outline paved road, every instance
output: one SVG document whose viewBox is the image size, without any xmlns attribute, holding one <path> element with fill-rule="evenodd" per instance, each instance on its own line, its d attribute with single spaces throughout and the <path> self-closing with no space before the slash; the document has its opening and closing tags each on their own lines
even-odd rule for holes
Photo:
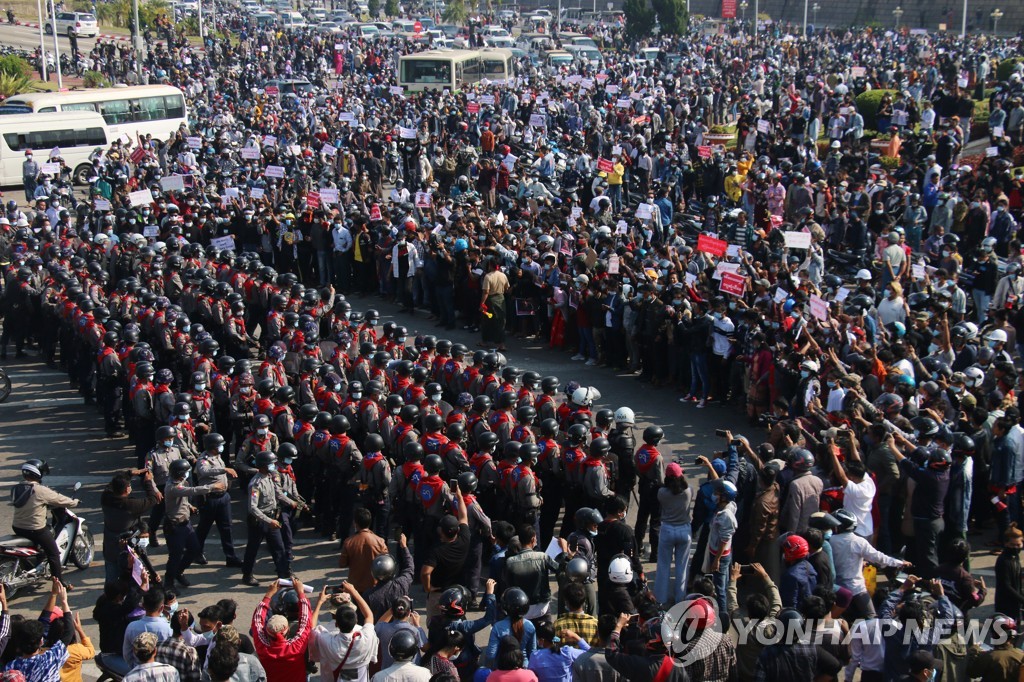
<svg viewBox="0 0 1024 682">
<path fill-rule="evenodd" d="M 102 522 L 98 509 L 100 492 L 115 471 L 134 466 L 134 456 L 126 440 L 104 439 L 101 417 L 93 407 L 83 405 L 76 391 L 69 389 L 65 375 L 44 365 L 35 356 L 6 364 L 15 386 L 9 402 L 0 405 L 0 488 L 5 492 L 18 478 L 18 467 L 25 458 L 38 457 L 48 460 L 53 474 L 46 481 L 58 489 L 70 490 L 75 481 L 82 481 L 82 511 L 97 538 L 96 560 L 90 570 L 68 572 L 68 579 L 75 584 L 70 603 L 88 616 L 101 590 L 103 578 L 100 545 Z M 701 474 L 693 464 L 695 456 L 720 448 L 723 442 L 714 435 L 715 429 L 728 428 L 755 439 L 756 435 L 736 409 L 712 407 L 702 410 L 678 403 L 678 394 L 668 389 L 653 390 L 630 377 L 568 360 L 568 354 L 556 352 L 538 343 L 511 339 L 508 358 L 514 365 L 561 377 L 563 385 L 571 379 L 599 388 L 603 395 L 599 405 L 614 408 L 627 404 L 637 412 L 639 430 L 654 421 L 667 430 L 663 452 L 680 459 L 691 477 Z M 211 536 L 206 544 L 210 566 L 193 568 L 188 572 L 194 587 L 181 592 L 181 605 L 196 610 L 228 594 L 239 602 L 239 626 L 244 628 L 263 591 L 240 586 L 238 570 L 225 568 L 218 538 Z M 301 578 L 318 588 L 326 582 L 338 584 L 346 572 L 336 568 L 337 545 L 307 531 L 297 534 L 294 569 Z M 397 315 L 394 308 L 375 299 L 353 300 L 355 309 L 379 308 L 385 320 L 393 319 L 407 326 L 412 337 L 419 333 L 437 333 L 438 329 L 421 317 Z M 45 595 L 40 591 L 27 591 L 15 597 L 12 608 L 27 615 L 40 607 Z M 976 555 L 974 565 L 994 588 L 993 558 L 983 552 Z M 244 547 L 244 524 L 239 523 L 242 507 L 234 490 L 235 544 Z M 268 582 L 274 571 L 265 549 L 256 568 L 261 581 Z M 448 337 L 474 346 L 477 337 L 457 330 Z M 0 528 L 9 529 L 11 517 L 8 505 L 0 505 Z M 151 552 L 156 566 L 161 570 L 167 557 L 165 546 Z M 90 617 L 84 619 L 87 631 L 98 643 L 98 632 Z M 95 679 L 95 668 L 86 669 L 86 679 Z M 423 604 L 423 594 L 415 587 L 414 597 Z"/>
<path fill-rule="evenodd" d="M 39 47 L 39 29 L 25 26 L 12 26 L 5 23 L 0 26 L 0 45 L 10 46 L 18 49 L 31 51 Z M 96 42 L 95 38 L 79 37 L 78 42 L 80 51 L 86 54 L 92 50 Z M 62 53 L 67 52 L 70 48 L 67 36 L 59 34 L 58 43 Z M 46 50 L 53 53 L 53 36 L 43 34 Z"/>
</svg>

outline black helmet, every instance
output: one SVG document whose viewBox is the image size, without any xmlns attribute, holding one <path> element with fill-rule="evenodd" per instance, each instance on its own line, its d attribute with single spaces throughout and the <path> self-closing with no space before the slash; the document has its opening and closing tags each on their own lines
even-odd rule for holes
<svg viewBox="0 0 1024 682">
<path fill-rule="evenodd" d="M 595 424 L 599 427 L 606 427 L 611 426 L 614 421 L 615 413 L 613 410 L 605 408 L 598 411 L 595 415 Z"/>
<path fill-rule="evenodd" d="M 379 582 L 385 582 L 392 579 L 395 575 L 397 571 L 397 564 L 395 559 L 389 554 L 383 554 L 374 558 L 371 564 L 370 571 L 373 578 Z"/>
<path fill-rule="evenodd" d="M 330 423 L 328 427 L 330 431 L 333 435 L 338 435 L 347 433 L 351 426 L 348 418 L 344 415 L 339 414 L 331 417 Z"/>
<path fill-rule="evenodd" d="M 798 472 L 804 472 L 809 471 L 814 465 L 815 460 L 810 451 L 804 448 L 793 448 L 790 452 L 787 458 L 787 466 Z"/>
<path fill-rule="evenodd" d="M 607 438 L 600 437 L 593 440 L 590 445 L 590 455 L 593 457 L 605 457 L 611 452 L 611 445 Z"/>
<path fill-rule="evenodd" d="M 643 439 L 646 444 L 657 445 L 661 442 L 664 437 L 664 430 L 658 426 L 648 426 L 643 433 Z"/>
<path fill-rule="evenodd" d="M 170 476 L 174 479 L 183 479 L 191 470 L 191 466 L 187 459 L 178 459 L 171 462 L 169 466 L 169 470 Z"/>
<path fill-rule="evenodd" d="M 255 466 L 260 469 L 268 467 L 272 464 L 276 463 L 277 457 L 272 451 L 262 451 L 255 455 Z"/>
<path fill-rule="evenodd" d="M 212 432 L 204 436 L 203 444 L 204 450 L 214 450 L 220 446 L 224 445 L 225 441 L 224 437 L 220 433 Z"/>
<path fill-rule="evenodd" d="M 396 661 L 411 661 L 419 652 L 419 647 L 416 635 L 409 628 L 400 628 L 392 636 L 389 642 L 388 651 L 392 659 Z M 386 557 L 394 561 L 389 555 L 383 555 L 377 559 Z"/>
<path fill-rule="evenodd" d="M 22 464 L 21 471 L 24 477 L 29 479 L 40 480 L 45 476 L 49 474 L 50 470 L 47 463 L 39 459 L 31 459 Z"/>
<path fill-rule="evenodd" d="M 465 588 L 460 585 L 456 585 L 449 588 L 442 593 L 439 602 L 439 608 L 443 614 L 449 617 L 462 617 L 465 613 L 467 596 Z"/>
<path fill-rule="evenodd" d="M 540 385 L 543 393 L 548 394 L 554 393 L 558 391 L 560 384 L 558 377 L 554 376 L 547 376 L 542 379 Z"/>
<path fill-rule="evenodd" d="M 553 418 L 547 418 L 541 422 L 540 427 L 541 433 L 546 437 L 552 438 L 556 437 L 559 429 L 557 420 Z"/>
<path fill-rule="evenodd" d="M 503 609 L 511 619 L 518 619 L 524 617 L 529 610 L 530 605 L 528 597 L 524 591 L 517 587 L 510 587 L 503 593 L 501 602 Z"/>
<path fill-rule="evenodd" d="M 473 471 L 465 471 L 460 473 L 457 480 L 459 490 L 464 493 L 471 494 L 476 491 L 478 484 L 478 479 L 476 475 Z"/>
<path fill-rule="evenodd" d="M 519 461 L 520 457 L 520 451 L 522 447 L 522 444 L 516 441 L 507 441 L 503 446 L 502 459 Z"/>
<path fill-rule="evenodd" d="M 440 474 L 444 467 L 442 458 L 436 454 L 428 454 L 423 460 L 423 465 L 424 469 L 428 475 L 436 475 Z"/>
<path fill-rule="evenodd" d="M 200 345 L 200 350 L 203 355 L 214 355 L 220 350 L 219 342 L 213 339 L 205 339 Z"/>
<path fill-rule="evenodd" d="M 473 412 L 483 413 L 491 409 L 491 399 L 485 395 L 479 395 L 474 398 L 472 408 Z"/>
<path fill-rule="evenodd" d="M 417 405 L 411 404 L 407 404 L 401 408 L 399 416 L 402 421 L 410 424 L 416 422 L 420 415 L 420 409 Z"/>
<path fill-rule="evenodd" d="M 444 427 L 444 419 L 441 415 L 434 413 L 429 413 L 424 418 L 424 426 L 426 431 L 431 432 L 440 432 Z"/>
<path fill-rule="evenodd" d="M 104 346 L 108 347 L 112 347 L 116 345 L 119 341 L 119 333 L 112 331 L 107 331 L 103 337 L 103 342 Z"/>
<path fill-rule="evenodd" d="M 156 432 L 156 440 L 161 441 L 168 439 L 173 439 L 176 435 L 175 428 L 167 425 L 159 427 Z"/>
<path fill-rule="evenodd" d="M 307 403 L 299 407 L 299 416 L 301 420 L 309 422 L 315 419 L 319 412 L 319 410 L 314 403 Z"/>
<path fill-rule="evenodd" d="M 290 460 L 294 460 L 298 454 L 298 449 L 293 443 L 281 443 L 278 449 L 278 456 L 287 463 Z"/>
<path fill-rule="evenodd" d="M 567 433 L 567 439 L 570 445 L 580 445 L 584 443 L 589 432 L 588 428 L 583 424 L 574 424 L 569 429 Z"/>
<path fill-rule="evenodd" d="M 446 437 L 451 441 L 456 443 L 460 443 L 465 435 L 465 425 L 461 422 L 453 422 L 446 427 L 445 432 Z"/>
<path fill-rule="evenodd" d="M 483 431 L 477 438 L 477 446 L 478 450 L 494 451 L 492 450 L 498 444 L 499 440 L 497 435 L 490 431 Z"/>
<path fill-rule="evenodd" d="M 275 385 L 272 379 L 267 378 L 259 381 L 256 386 L 257 392 L 262 398 L 268 398 L 274 393 Z"/>
<path fill-rule="evenodd" d="M 409 441 L 404 444 L 402 450 L 405 463 L 419 461 L 424 457 L 424 450 L 422 445 L 416 441 Z"/>
<path fill-rule="evenodd" d="M 275 392 L 274 398 L 275 402 L 286 403 L 291 402 L 295 397 L 295 390 L 290 386 L 279 386 Z"/>
<path fill-rule="evenodd" d="M 574 556 L 566 565 L 566 575 L 570 580 L 581 581 L 585 580 L 589 577 L 590 565 L 586 558 L 579 556 Z"/>
<path fill-rule="evenodd" d="M 582 532 L 590 526 L 598 524 L 602 522 L 602 517 L 598 510 L 590 507 L 581 507 L 576 512 L 574 518 L 576 529 Z"/>
<path fill-rule="evenodd" d="M 525 405 L 517 409 L 517 420 L 524 424 L 532 424 L 535 420 L 537 416 L 537 412 L 535 408 L 529 405 Z"/>
<path fill-rule="evenodd" d="M 390 414 L 398 415 L 404 406 L 404 399 L 399 394 L 391 394 L 386 398 L 385 405 L 386 411 Z"/>
<path fill-rule="evenodd" d="M 363 451 L 370 453 L 375 453 L 380 452 L 384 449 L 385 445 L 383 438 L 378 434 L 370 434 L 365 437 Z"/>
<path fill-rule="evenodd" d="M 511 384 L 516 383 L 523 374 L 523 370 L 517 368 L 513 366 L 507 366 L 502 371 L 502 378 L 507 382 Z"/>
<path fill-rule="evenodd" d="M 507 391 L 498 395 L 497 404 L 497 408 L 500 410 L 511 409 L 517 404 L 517 395 L 511 391 Z"/>
</svg>

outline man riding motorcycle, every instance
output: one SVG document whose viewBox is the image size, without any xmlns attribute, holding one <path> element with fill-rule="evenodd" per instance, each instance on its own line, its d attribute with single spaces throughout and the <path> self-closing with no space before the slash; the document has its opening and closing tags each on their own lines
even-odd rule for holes
<svg viewBox="0 0 1024 682">
<path fill-rule="evenodd" d="M 12 525 L 12 529 L 15 534 L 31 541 L 45 553 L 52 576 L 63 582 L 60 553 L 53 534 L 49 527 L 48 512 L 51 508 L 73 508 L 78 506 L 79 501 L 60 494 L 42 484 L 43 477 L 49 473 L 49 465 L 38 459 L 30 459 L 21 466 L 23 480 L 12 489 L 11 504 L 15 507 Z"/>
</svg>

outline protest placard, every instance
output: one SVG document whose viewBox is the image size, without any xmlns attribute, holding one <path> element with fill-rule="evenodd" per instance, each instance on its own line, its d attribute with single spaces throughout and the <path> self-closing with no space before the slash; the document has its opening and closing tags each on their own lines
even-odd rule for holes
<svg viewBox="0 0 1024 682">
<path fill-rule="evenodd" d="M 265 172 L 266 177 L 273 178 L 283 178 L 285 171 L 284 167 L 280 166 L 271 165 L 266 167 Z"/>
<path fill-rule="evenodd" d="M 211 239 L 210 242 L 211 246 L 223 251 L 235 251 L 235 243 L 232 236 L 224 236 Z"/>
<path fill-rule="evenodd" d="M 718 239 L 708 235 L 702 234 L 698 236 L 697 251 L 708 253 L 718 257 L 723 256 L 726 252 L 729 244 L 724 240 Z"/>
<path fill-rule="evenodd" d="M 153 203 L 152 191 L 148 189 L 142 189 L 129 193 L 128 197 L 131 205 L 137 207 L 148 205 Z"/>
<path fill-rule="evenodd" d="M 787 248 L 798 249 L 810 249 L 811 235 L 809 232 L 793 231 L 785 231 L 784 234 L 785 245 Z"/>
<path fill-rule="evenodd" d="M 738 296 L 743 296 L 746 284 L 746 278 L 739 274 L 732 272 L 723 272 L 722 274 L 719 288 L 721 292 Z"/>
</svg>

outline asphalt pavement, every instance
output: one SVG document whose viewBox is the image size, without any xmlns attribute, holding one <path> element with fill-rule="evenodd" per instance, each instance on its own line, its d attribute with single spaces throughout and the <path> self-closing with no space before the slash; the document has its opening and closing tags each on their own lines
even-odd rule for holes
<svg viewBox="0 0 1024 682">
<path fill-rule="evenodd" d="M 3 22 L 0 26 L 0 45 L 9 46 L 17 49 L 30 51 L 39 47 L 40 43 L 39 29 L 24 25 L 11 25 Z M 86 55 L 92 50 L 96 42 L 96 38 L 79 37 L 78 40 L 79 50 Z M 57 38 L 61 53 L 66 53 L 71 48 L 66 35 L 60 34 Z M 53 36 L 44 34 L 44 43 L 46 51 L 53 53 Z M 101 28 L 101 36 L 105 30 Z M 109 38 L 102 41 L 109 42 Z"/>
</svg>

